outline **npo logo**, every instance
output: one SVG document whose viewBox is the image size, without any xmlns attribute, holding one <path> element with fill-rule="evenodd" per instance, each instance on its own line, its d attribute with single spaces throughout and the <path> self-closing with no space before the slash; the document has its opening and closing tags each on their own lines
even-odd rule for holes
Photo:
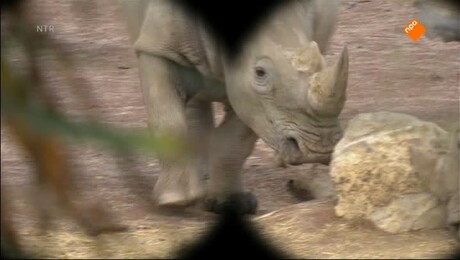
<svg viewBox="0 0 460 260">
<path fill-rule="evenodd" d="M 413 40 L 416 41 L 420 36 L 424 34 L 426 30 L 425 29 L 421 23 L 415 19 L 414 19 L 404 28 L 404 32 Z"/>
</svg>

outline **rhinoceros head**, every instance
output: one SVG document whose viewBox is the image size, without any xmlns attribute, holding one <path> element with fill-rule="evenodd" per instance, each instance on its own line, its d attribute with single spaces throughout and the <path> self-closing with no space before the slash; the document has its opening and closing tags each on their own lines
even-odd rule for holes
<svg viewBox="0 0 460 260">
<path fill-rule="evenodd" d="M 335 145 L 341 137 L 341 130 L 338 118 L 345 103 L 348 74 L 348 54 L 346 45 L 336 63 L 328 67 L 317 43 L 292 34 L 292 40 L 288 39 L 289 35 L 281 36 L 275 33 L 262 32 L 258 34 L 246 45 L 242 54 L 230 65 L 226 69 L 227 95 L 233 108 L 240 118 L 270 146 L 277 152 L 282 163 L 297 164 L 312 162 L 329 163 L 331 154 Z"/>
</svg>

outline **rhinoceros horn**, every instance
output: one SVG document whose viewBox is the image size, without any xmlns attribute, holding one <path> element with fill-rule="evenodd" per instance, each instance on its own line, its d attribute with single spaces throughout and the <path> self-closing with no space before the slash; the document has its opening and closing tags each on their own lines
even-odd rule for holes
<svg viewBox="0 0 460 260">
<path fill-rule="evenodd" d="M 316 42 L 312 40 L 307 46 L 307 47 L 301 50 L 293 61 L 293 65 L 298 71 L 302 71 L 315 72 L 320 71 L 324 67 L 325 61 Z"/>
<path fill-rule="evenodd" d="M 335 65 L 326 68 L 312 75 L 307 95 L 308 105 L 313 111 L 316 114 L 324 116 L 337 116 L 343 108 L 346 97 L 346 90 L 348 78 L 348 51 L 346 45 L 342 51 L 340 58 Z"/>
</svg>

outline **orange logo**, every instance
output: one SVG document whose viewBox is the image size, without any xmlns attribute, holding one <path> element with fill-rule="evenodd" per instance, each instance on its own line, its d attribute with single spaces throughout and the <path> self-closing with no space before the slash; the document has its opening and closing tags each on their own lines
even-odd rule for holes
<svg viewBox="0 0 460 260">
<path fill-rule="evenodd" d="M 421 23 L 418 20 L 414 19 L 404 28 L 404 32 L 414 41 L 416 41 L 420 36 L 424 34 L 426 30 L 425 29 Z"/>
</svg>

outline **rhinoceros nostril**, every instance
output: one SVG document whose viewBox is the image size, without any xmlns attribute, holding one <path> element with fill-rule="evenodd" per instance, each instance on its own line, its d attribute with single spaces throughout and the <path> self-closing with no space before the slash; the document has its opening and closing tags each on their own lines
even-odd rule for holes
<svg viewBox="0 0 460 260">
<path fill-rule="evenodd" d="M 284 154 L 287 158 L 288 158 L 291 163 L 291 164 L 296 162 L 300 160 L 302 157 L 302 153 L 298 142 L 295 138 L 291 137 L 289 137 L 284 140 L 283 150 Z"/>
<path fill-rule="evenodd" d="M 286 141 L 288 145 L 293 151 L 297 151 L 300 152 L 300 148 L 298 143 L 296 139 L 292 137 L 288 137 Z"/>
</svg>

